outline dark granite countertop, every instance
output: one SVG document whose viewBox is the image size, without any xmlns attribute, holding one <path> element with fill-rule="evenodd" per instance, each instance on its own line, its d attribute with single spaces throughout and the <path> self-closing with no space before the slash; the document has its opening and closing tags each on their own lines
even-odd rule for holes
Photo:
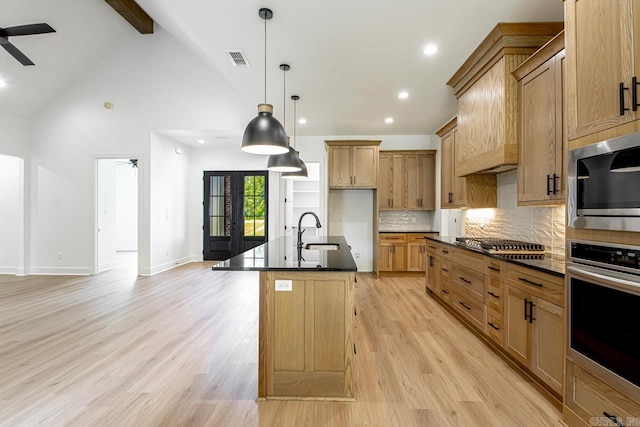
<svg viewBox="0 0 640 427">
<path fill-rule="evenodd" d="M 358 271 L 348 244 L 343 236 L 327 236 L 315 237 L 303 235 L 303 244 L 312 243 L 337 243 L 341 247 L 337 250 L 312 250 L 302 249 L 299 255 L 296 246 L 296 236 L 290 237 L 283 237 L 270 241 L 213 266 L 212 270 L 253 271 L 285 270 L 292 271 Z M 293 254 L 293 259 L 284 259 L 288 248 Z"/>
<path fill-rule="evenodd" d="M 513 259 L 489 253 L 488 251 L 471 248 L 456 243 L 455 237 L 449 236 L 428 236 L 424 238 L 449 245 L 484 254 L 484 255 L 510 263 L 534 269 L 560 277 L 565 277 L 565 257 L 557 254 L 546 253 L 544 259 Z"/>
</svg>

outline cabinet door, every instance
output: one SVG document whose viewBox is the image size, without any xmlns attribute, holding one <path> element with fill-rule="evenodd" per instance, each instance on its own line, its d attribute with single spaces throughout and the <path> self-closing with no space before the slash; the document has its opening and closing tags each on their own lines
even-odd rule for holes
<svg viewBox="0 0 640 427">
<path fill-rule="evenodd" d="M 452 168 L 453 167 L 454 141 L 454 130 L 443 137 L 441 143 L 441 208 L 448 208 L 452 204 L 453 184 L 453 180 L 454 176 Z"/>
<path fill-rule="evenodd" d="M 440 262 L 439 258 L 427 254 L 426 277 L 427 282 L 427 286 L 430 290 L 439 295 L 440 289 L 439 281 L 440 275 Z"/>
<path fill-rule="evenodd" d="M 533 313 L 534 316 L 533 327 L 532 363 L 531 368 L 533 372 L 553 389 L 562 394 L 563 378 L 564 356 L 564 309 L 556 305 L 536 297 Z"/>
<path fill-rule="evenodd" d="M 420 173 L 418 178 L 420 183 L 420 191 L 419 195 L 420 203 L 420 208 L 426 210 L 435 210 L 435 155 L 420 155 Z"/>
<path fill-rule="evenodd" d="M 352 146 L 352 163 L 353 187 L 373 188 L 377 188 L 377 182 L 378 172 L 377 168 L 378 152 L 378 147 L 368 146 Z"/>
<path fill-rule="evenodd" d="M 393 243 L 381 242 L 379 243 L 378 258 L 378 270 L 382 272 L 393 271 L 393 256 L 392 249 Z"/>
<path fill-rule="evenodd" d="M 567 59 L 567 98 L 570 103 L 568 107 L 568 131 L 570 140 L 612 128 L 635 119 L 632 110 L 620 112 L 620 82 L 626 88 L 630 88 L 634 70 L 634 19 L 633 12 L 635 0 L 567 0 L 565 4 L 566 26 L 565 30 Z M 631 91 L 626 89 L 623 93 L 625 107 L 630 107 L 631 99 Z"/>
<path fill-rule="evenodd" d="M 407 244 L 401 244 L 395 243 L 392 245 L 393 265 L 393 271 L 407 271 L 407 256 L 406 252 L 407 248 Z"/>
<path fill-rule="evenodd" d="M 405 189 L 404 176 L 405 156 L 400 154 L 394 154 L 392 157 L 392 161 L 391 165 L 392 169 L 392 174 L 391 203 L 391 207 L 395 209 L 401 209 L 405 207 Z"/>
<path fill-rule="evenodd" d="M 526 312 L 528 315 L 528 306 L 532 301 L 532 297 L 526 293 L 512 287 L 506 285 L 506 325 L 505 348 L 513 357 L 525 366 L 530 366 L 530 351 L 531 345 L 530 332 L 530 321 L 524 317 Z"/>
<path fill-rule="evenodd" d="M 452 177 L 453 205 L 457 207 L 463 207 L 467 205 L 467 197 L 466 178 L 456 176 L 456 165 L 462 161 L 462 156 L 463 146 L 458 128 L 453 130 L 453 144 L 452 163 L 450 171 Z"/>
<path fill-rule="evenodd" d="M 352 185 L 351 158 L 351 146 L 333 146 L 329 148 L 329 163 L 330 167 L 329 174 L 329 183 L 330 187 L 349 187 Z"/>
<path fill-rule="evenodd" d="M 409 209 L 420 209 L 420 183 L 421 179 L 420 166 L 420 155 L 413 154 L 411 155 L 407 155 L 405 161 L 406 188 L 407 198 L 407 203 L 406 207 Z"/>
<path fill-rule="evenodd" d="M 380 173 L 378 187 L 378 205 L 379 209 L 384 209 L 391 208 L 392 195 L 391 189 L 393 185 L 392 155 L 387 153 L 380 153 L 379 158 L 379 169 Z"/>
<path fill-rule="evenodd" d="M 519 86 L 520 102 L 520 136 L 518 180 L 518 202 L 523 203 L 535 201 L 546 201 L 552 196 L 556 159 L 557 126 L 561 126 L 561 122 L 556 123 L 557 101 L 555 79 L 555 57 L 548 60 L 534 71 L 522 79 Z"/>
<path fill-rule="evenodd" d="M 424 264 L 425 257 L 424 244 L 422 243 L 407 243 L 407 271 L 425 271 Z"/>
</svg>

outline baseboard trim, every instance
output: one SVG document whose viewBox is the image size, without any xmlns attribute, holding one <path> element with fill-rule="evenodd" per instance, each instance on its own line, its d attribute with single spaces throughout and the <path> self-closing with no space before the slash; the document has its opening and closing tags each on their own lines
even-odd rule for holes
<svg viewBox="0 0 640 427">
<path fill-rule="evenodd" d="M 159 265 L 146 269 L 144 268 L 140 270 L 140 276 L 151 276 L 167 271 L 185 264 L 198 261 L 196 256 L 192 255 L 175 260 Z"/>
<path fill-rule="evenodd" d="M 56 276 L 60 275 L 83 276 L 87 276 L 92 274 L 91 268 L 85 267 L 37 267 L 28 269 L 27 275 L 51 275 Z"/>
<path fill-rule="evenodd" d="M 5 275 L 18 275 L 18 270 L 20 270 L 16 267 L 10 267 L 2 266 L 4 267 L 0 267 L 0 274 Z"/>
</svg>

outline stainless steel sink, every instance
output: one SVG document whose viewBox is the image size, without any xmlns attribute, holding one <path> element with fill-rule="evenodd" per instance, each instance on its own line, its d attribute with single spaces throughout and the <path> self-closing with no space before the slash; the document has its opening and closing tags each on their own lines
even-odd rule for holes
<svg viewBox="0 0 640 427">
<path fill-rule="evenodd" d="M 304 249 L 311 250 L 338 250 L 341 246 L 337 243 L 307 243 L 304 247 Z"/>
</svg>

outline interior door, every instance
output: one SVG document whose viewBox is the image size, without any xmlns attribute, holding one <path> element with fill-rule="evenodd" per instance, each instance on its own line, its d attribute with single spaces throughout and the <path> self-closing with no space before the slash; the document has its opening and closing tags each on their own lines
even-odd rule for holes
<svg viewBox="0 0 640 427">
<path fill-rule="evenodd" d="M 203 253 L 203 260 L 224 260 L 262 244 L 267 241 L 268 219 L 268 173 L 264 171 L 244 171 L 222 172 L 204 171 L 204 221 L 203 232 L 204 236 Z"/>
</svg>

